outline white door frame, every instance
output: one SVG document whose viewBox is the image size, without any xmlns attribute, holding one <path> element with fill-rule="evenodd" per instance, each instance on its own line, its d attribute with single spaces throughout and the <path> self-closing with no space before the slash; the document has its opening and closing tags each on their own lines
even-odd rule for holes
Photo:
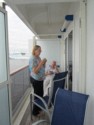
<svg viewBox="0 0 94 125">
<path fill-rule="evenodd" d="M 64 35 L 64 41 L 65 41 L 67 37 L 67 43 L 68 41 L 68 36 L 71 31 L 73 32 L 73 35 L 74 36 L 74 26 L 74 22 L 75 21 L 71 22 L 67 30 L 67 31 Z M 72 44 L 72 68 L 73 72 L 72 71 L 72 76 L 75 76 L 73 75 L 74 73 L 74 67 L 73 54 L 73 50 L 74 46 L 73 48 L 74 45 Z M 68 77 L 67 80 L 67 89 L 69 89 L 68 81 Z M 67 55 L 67 65 L 68 63 L 68 53 Z M 74 42 L 74 38 L 75 37 L 73 37 L 73 40 Z M 75 43 L 73 42 L 71 42 L 73 43 Z M 68 51 L 68 50 L 67 49 L 67 51 Z M 72 84 L 73 84 L 73 83 L 72 82 Z"/>
<path fill-rule="evenodd" d="M 12 116 L 12 112 L 11 108 L 12 110 L 11 101 L 11 94 L 10 81 L 10 73 L 9 60 L 9 50 L 8 37 L 8 25 L 7 18 L 7 14 L 6 10 L 1 7 L 0 8 L 0 12 L 4 13 L 5 23 L 4 21 L 5 27 L 5 40 L 6 44 L 5 42 L 6 54 L 6 60 L 7 74 L 7 81 L 4 82 L 0 84 L 0 88 L 3 89 L 1 88 L 7 86 L 8 94 L 8 101 L 9 111 L 9 115 L 10 125 L 12 125 L 12 118 L 11 120 Z"/>
<path fill-rule="evenodd" d="M 87 42 L 86 35 L 87 30 L 86 26 L 87 28 L 86 23 L 86 8 L 87 10 L 86 6 L 87 8 L 86 4 L 86 0 L 82 1 L 84 0 L 81 0 L 80 5 L 80 21 L 79 19 L 80 27 L 80 48 L 78 49 L 80 49 L 79 53 L 80 57 L 80 61 L 79 64 L 80 62 L 79 66 L 80 65 L 79 80 L 79 92 L 86 93 L 86 60 L 87 50 L 86 52 L 87 49 L 87 45 L 86 47 L 87 43 L 86 40 Z"/>
</svg>

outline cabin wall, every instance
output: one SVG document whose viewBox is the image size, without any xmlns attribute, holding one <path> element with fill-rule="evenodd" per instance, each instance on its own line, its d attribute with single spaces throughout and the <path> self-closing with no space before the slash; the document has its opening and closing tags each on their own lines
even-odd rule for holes
<svg viewBox="0 0 94 125">
<path fill-rule="evenodd" d="M 54 59 L 56 61 L 59 66 L 61 62 L 60 61 L 60 54 L 61 46 L 60 48 L 61 44 L 60 40 L 56 39 L 54 40 L 37 40 L 37 45 L 40 45 L 42 49 L 41 58 L 47 58 L 47 64 L 50 64 Z"/>
<path fill-rule="evenodd" d="M 79 74 L 80 70 L 79 72 L 80 66 L 79 61 L 80 63 L 79 59 L 80 61 L 79 51 L 80 53 L 79 49 L 80 51 L 80 29 L 79 25 L 80 15 L 80 2 L 74 2 L 76 3 L 72 3 L 69 10 L 69 14 L 73 14 L 74 16 L 74 20 L 72 24 L 74 26 L 70 26 L 71 24 L 69 26 L 65 35 L 65 37 L 68 37 L 68 35 L 70 32 L 69 31 L 73 30 L 73 42 L 72 47 L 73 51 L 72 49 L 72 54 L 73 58 L 72 56 L 73 68 L 73 90 L 75 91 L 79 91 Z"/>
<path fill-rule="evenodd" d="M 64 71 L 65 69 L 65 43 L 63 39 L 61 39 L 61 53 L 60 58 L 61 64 L 60 62 L 61 66 L 61 71 Z"/>
<path fill-rule="evenodd" d="M 94 9 L 94 0 L 87 0 L 87 60 L 86 75 L 86 93 L 90 95 L 88 106 L 87 112 L 86 123 L 85 125 L 94 125 L 94 13 L 93 15 Z"/>
</svg>

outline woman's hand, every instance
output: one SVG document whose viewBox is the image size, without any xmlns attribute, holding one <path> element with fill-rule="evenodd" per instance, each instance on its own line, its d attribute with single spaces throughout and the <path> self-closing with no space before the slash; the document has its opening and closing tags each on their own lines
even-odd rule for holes
<svg viewBox="0 0 94 125">
<path fill-rule="evenodd" d="M 45 74 L 46 76 L 51 75 L 50 72 L 46 72 Z"/>
<path fill-rule="evenodd" d="M 39 64 L 41 68 L 44 64 L 45 64 L 47 60 L 46 59 L 42 59 L 44 60 L 41 60 Z"/>
<path fill-rule="evenodd" d="M 46 77 L 48 75 L 51 75 L 55 73 L 51 71 L 49 71 L 45 73 Z"/>
<path fill-rule="evenodd" d="M 41 68 L 46 62 L 48 60 L 44 59 L 42 60 L 40 60 L 39 64 L 35 67 L 33 69 L 34 73 L 36 73 L 37 74 Z"/>
</svg>

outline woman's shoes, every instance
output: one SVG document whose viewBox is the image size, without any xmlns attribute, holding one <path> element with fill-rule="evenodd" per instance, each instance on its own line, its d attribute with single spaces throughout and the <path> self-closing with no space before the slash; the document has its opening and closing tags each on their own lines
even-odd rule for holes
<svg viewBox="0 0 94 125">
<path fill-rule="evenodd" d="M 40 117 L 44 115 L 44 112 L 42 111 L 41 110 L 37 116 L 38 117 Z"/>
<path fill-rule="evenodd" d="M 44 114 L 44 112 L 42 111 L 38 111 L 40 112 L 36 115 L 32 115 L 32 120 L 34 121 L 38 118 L 43 116 Z"/>
</svg>

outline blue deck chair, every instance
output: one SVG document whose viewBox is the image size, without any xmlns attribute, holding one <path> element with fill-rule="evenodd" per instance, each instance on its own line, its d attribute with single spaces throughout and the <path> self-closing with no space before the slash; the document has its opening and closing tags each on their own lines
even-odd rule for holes
<svg viewBox="0 0 94 125">
<path fill-rule="evenodd" d="M 58 88 L 62 88 L 63 89 L 65 84 L 65 80 L 68 72 L 66 72 L 68 71 L 56 74 L 53 80 L 53 82 L 51 88 L 51 94 L 50 92 L 49 96 L 46 96 L 42 98 L 37 95 L 33 93 L 32 92 L 30 98 L 32 98 L 32 95 L 36 97 L 37 97 L 37 99 L 32 101 L 33 105 L 34 104 L 47 113 L 49 120 L 51 120 L 51 117 L 49 111 L 49 105 L 52 104 L 53 104 L 55 96 L 56 91 Z"/>
<path fill-rule="evenodd" d="M 58 88 L 60 88 L 64 89 L 65 85 L 66 78 L 68 73 L 68 71 L 64 71 L 66 72 L 63 72 L 56 74 L 53 80 L 53 83 L 51 88 L 51 92 L 52 92 L 50 96 L 51 99 L 49 99 L 49 103 L 52 102 L 53 105 L 54 102 L 55 94 Z M 52 96 L 52 97 L 51 98 L 51 96 Z M 52 101 L 50 101 L 50 100 L 51 100 Z"/>
<path fill-rule="evenodd" d="M 51 123 L 48 124 L 53 125 L 83 125 L 84 123 L 84 119 L 86 106 L 87 100 L 89 96 L 87 95 L 74 92 L 62 89 L 58 89 L 56 93 L 54 107 L 52 118 Z M 34 125 L 38 125 L 44 122 L 46 122 L 46 120 L 39 120 L 41 121 L 36 121 L 38 122 L 31 124 Z"/>
</svg>

